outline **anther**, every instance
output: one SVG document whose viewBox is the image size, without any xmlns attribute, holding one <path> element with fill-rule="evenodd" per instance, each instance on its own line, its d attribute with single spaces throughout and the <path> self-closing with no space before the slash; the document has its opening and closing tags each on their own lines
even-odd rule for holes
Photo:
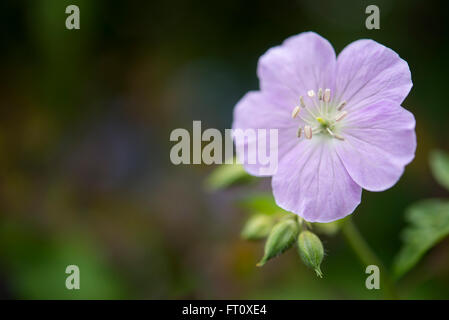
<svg viewBox="0 0 449 320">
<path fill-rule="evenodd" d="M 331 91 L 328 87 L 326 90 L 325 88 L 324 95 L 324 100 L 325 102 L 329 102 L 330 100 Z"/>
<path fill-rule="evenodd" d="M 300 107 L 298 106 L 297 106 L 293 109 L 292 114 L 292 118 L 294 118 L 298 115 L 300 111 Z"/>
<path fill-rule="evenodd" d="M 345 111 L 341 112 L 336 118 L 335 121 L 340 121 L 344 118 L 346 117 L 347 113 L 347 111 Z"/>
<path fill-rule="evenodd" d="M 346 101 L 343 101 L 338 105 L 337 110 L 340 111 L 343 109 L 346 104 Z"/>
<path fill-rule="evenodd" d="M 335 138 L 340 140 L 343 141 L 345 140 L 343 137 L 337 134 L 334 134 L 334 136 Z"/>
<path fill-rule="evenodd" d="M 308 125 L 307 124 L 304 128 L 304 132 L 305 136 L 307 139 L 311 139 L 312 137 L 312 128 Z"/>
<path fill-rule="evenodd" d="M 312 98 L 316 95 L 315 94 L 314 90 L 309 90 L 307 93 L 310 98 Z"/>
<path fill-rule="evenodd" d="M 303 128 L 299 127 L 297 133 L 297 137 L 300 138 L 301 137 L 302 129 Z"/>
<path fill-rule="evenodd" d="M 305 105 L 303 96 L 300 96 L 300 103 L 301 107 L 305 108 L 306 106 Z"/>
<path fill-rule="evenodd" d="M 323 98 L 323 92 L 322 88 L 319 88 L 318 93 L 318 99 L 321 101 Z"/>
</svg>

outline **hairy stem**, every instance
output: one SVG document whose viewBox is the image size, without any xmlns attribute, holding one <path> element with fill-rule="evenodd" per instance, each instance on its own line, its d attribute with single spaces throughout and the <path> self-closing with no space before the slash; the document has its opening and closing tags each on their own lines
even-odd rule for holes
<svg viewBox="0 0 449 320">
<path fill-rule="evenodd" d="M 394 283 L 391 278 L 387 270 L 377 256 L 372 250 L 362 236 L 350 217 L 342 224 L 342 232 L 345 238 L 349 245 L 358 257 L 362 264 L 366 266 L 371 265 L 377 265 L 381 271 L 380 275 L 380 279 L 381 287 L 389 299 L 399 299 Z"/>
</svg>

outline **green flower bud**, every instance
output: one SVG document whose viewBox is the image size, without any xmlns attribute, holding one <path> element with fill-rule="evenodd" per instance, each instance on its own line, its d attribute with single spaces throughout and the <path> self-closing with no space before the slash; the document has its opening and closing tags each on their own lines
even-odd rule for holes
<svg viewBox="0 0 449 320">
<path fill-rule="evenodd" d="M 274 226 L 271 231 L 265 244 L 264 255 L 260 262 L 256 266 L 263 266 L 267 261 L 276 256 L 282 253 L 291 247 L 294 243 L 296 239 L 299 232 L 299 227 L 296 219 L 283 219 Z"/>
<path fill-rule="evenodd" d="M 299 234 L 298 240 L 298 251 L 301 258 L 306 265 L 311 268 L 315 270 L 317 276 L 322 277 L 322 273 L 320 267 L 322 261 L 324 256 L 324 250 L 321 241 L 318 236 L 313 233 L 309 231 L 304 231 Z"/>
<path fill-rule="evenodd" d="M 243 228 L 241 233 L 241 237 L 246 240 L 256 240 L 261 239 L 268 236 L 274 224 L 274 218 L 272 215 L 258 214 L 253 214 L 247 221 Z"/>
</svg>

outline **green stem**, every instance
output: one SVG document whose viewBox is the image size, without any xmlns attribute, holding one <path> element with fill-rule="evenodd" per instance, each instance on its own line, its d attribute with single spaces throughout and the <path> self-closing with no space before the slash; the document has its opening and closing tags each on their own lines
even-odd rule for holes
<svg viewBox="0 0 449 320">
<path fill-rule="evenodd" d="M 355 253 L 358 257 L 362 264 L 367 265 L 377 265 L 381 271 L 380 279 L 382 288 L 385 289 L 385 293 L 387 294 L 389 299 L 399 299 L 394 283 L 391 279 L 387 270 L 379 259 L 369 246 L 356 227 L 351 218 L 349 218 L 342 224 L 342 232 L 346 240 Z"/>
</svg>

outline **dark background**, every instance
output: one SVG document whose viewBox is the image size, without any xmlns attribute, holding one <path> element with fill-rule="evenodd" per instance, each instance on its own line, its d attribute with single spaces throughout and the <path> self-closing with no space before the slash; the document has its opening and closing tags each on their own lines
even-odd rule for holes
<svg viewBox="0 0 449 320">
<path fill-rule="evenodd" d="M 366 290 L 364 270 L 341 237 L 323 238 L 327 255 L 322 266 L 325 278 L 319 279 L 301 263 L 294 250 L 260 268 L 254 267 L 262 253 L 263 244 L 242 241 L 238 234 L 247 214 L 236 207 L 233 198 L 248 191 L 242 187 L 211 194 L 203 190 L 203 180 L 213 168 L 205 165 L 173 166 L 169 160 L 170 132 L 179 126 L 192 131 L 192 120 L 201 120 L 204 128 L 231 128 L 233 106 L 246 91 L 258 88 L 256 65 L 259 56 L 291 35 L 311 30 L 329 39 L 338 54 L 348 43 L 361 38 L 371 38 L 393 49 L 410 64 L 414 86 L 404 104 L 417 118 L 418 147 L 415 159 L 396 186 L 383 193 L 364 192 L 362 203 L 355 213 L 355 221 L 370 244 L 389 265 L 400 246 L 399 232 L 404 226 L 404 210 L 419 199 L 449 196 L 431 177 L 428 162 L 429 151 L 438 148 L 448 150 L 449 5 L 447 1 L 203 1 L 88 1 L 37 0 L 33 1 L 2 1 L 0 8 L 0 71 L 0 298 L 144 298 L 188 298 L 353 299 L 382 297 L 376 292 Z M 447 240 L 439 244 L 399 283 L 403 298 L 449 298 L 449 244 Z M 65 266 L 75 264 L 81 268 L 81 291 L 65 290 Z M 65 9 L 68 4 L 77 4 L 81 12 L 81 30 L 67 30 Z M 381 30 L 367 30 L 365 9 L 368 4 L 378 4 L 381 15 Z M 268 178 L 258 188 L 269 186 Z"/>
</svg>

